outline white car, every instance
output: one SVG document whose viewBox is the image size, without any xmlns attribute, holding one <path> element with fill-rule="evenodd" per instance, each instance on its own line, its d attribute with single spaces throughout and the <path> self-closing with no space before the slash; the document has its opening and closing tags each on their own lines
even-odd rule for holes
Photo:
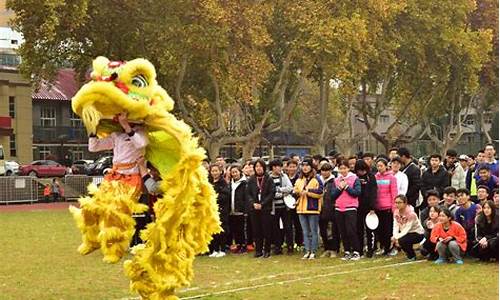
<svg viewBox="0 0 500 300">
<path fill-rule="evenodd" d="M 5 161 L 5 175 L 8 176 L 13 176 L 18 174 L 19 172 L 19 165 L 17 162 L 13 161 Z"/>
</svg>

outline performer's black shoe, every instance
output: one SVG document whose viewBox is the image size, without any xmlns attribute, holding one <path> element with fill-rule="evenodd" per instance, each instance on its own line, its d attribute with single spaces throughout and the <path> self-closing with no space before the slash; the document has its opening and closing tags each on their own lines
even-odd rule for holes
<svg viewBox="0 0 500 300">
<path fill-rule="evenodd" d="M 254 255 L 255 258 L 258 258 L 263 256 L 263 253 L 261 252 L 256 252 Z"/>
<path fill-rule="evenodd" d="M 269 252 L 265 252 L 263 256 L 261 257 L 265 258 L 269 258 L 271 256 Z"/>
</svg>

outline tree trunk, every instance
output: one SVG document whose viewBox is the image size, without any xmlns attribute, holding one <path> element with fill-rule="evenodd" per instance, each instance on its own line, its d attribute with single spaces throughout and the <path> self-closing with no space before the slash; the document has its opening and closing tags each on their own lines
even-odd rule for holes
<svg viewBox="0 0 500 300">
<path fill-rule="evenodd" d="M 325 156 L 325 148 L 328 136 L 329 136 L 328 131 L 328 111 L 329 89 L 329 79 L 325 77 L 323 72 L 321 72 L 319 85 L 320 91 L 320 122 L 319 131 L 314 143 L 313 150 L 313 154 L 319 154 Z"/>
<path fill-rule="evenodd" d="M 223 145 L 218 139 L 211 139 L 206 142 L 204 147 L 207 149 L 209 156 L 209 157 L 211 161 L 215 161 L 215 159 L 220 153 L 220 151 Z"/>
<path fill-rule="evenodd" d="M 255 151 L 255 150 L 259 144 L 260 139 L 260 135 L 259 135 L 254 138 L 250 139 L 243 144 L 242 149 L 242 155 L 243 161 L 245 161 L 252 158 Z"/>
</svg>

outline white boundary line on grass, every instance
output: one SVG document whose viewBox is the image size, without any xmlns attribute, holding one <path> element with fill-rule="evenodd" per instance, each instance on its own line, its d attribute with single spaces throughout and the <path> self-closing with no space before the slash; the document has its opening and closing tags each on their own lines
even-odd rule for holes
<svg viewBox="0 0 500 300">
<path fill-rule="evenodd" d="M 222 286 L 226 286 L 244 282 L 248 283 L 265 279 L 272 279 L 280 276 L 291 275 L 297 275 L 319 270 L 325 270 L 342 267 L 351 266 L 375 262 L 388 261 L 393 260 L 393 258 L 386 258 L 382 259 L 366 260 L 352 264 L 348 263 L 342 264 L 343 263 L 320 267 L 297 272 L 285 272 L 267 275 L 259 277 L 240 280 L 236 280 L 218 284 L 199 287 L 190 287 L 179 290 L 179 294 L 202 289 L 213 289 Z M 230 293 L 234 290 L 226 290 L 228 291 L 215 292 L 211 292 L 194 296 L 181 297 L 180 299 L 194 299 L 204 297 L 211 295 L 217 295 L 222 292 L 225 293 Z M 368 268 L 344 271 L 325 274 L 320 276 L 321 277 L 332 275 L 339 275 L 362 271 L 366 270 L 370 270 L 375 267 L 368 267 Z M 271 284 L 266 284 L 264 285 L 259 285 L 251 286 L 235 289 L 234 293 L 237 292 L 241 289 L 245 290 L 255 287 L 264 287 Z M 415 263 L 413 262 L 404 262 L 406 263 L 389 264 L 381 266 L 377 266 L 374 268 L 379 268 L 387 266 L 397 266 L 401 264 Z M 125 297 L 118 300 L 141 300 L 141 297 Z M 281 284 L 291 282 L 295 280 L 287 281 L 276 282 L 272 284 Z M 311 277 L 301 278 L 304 279 L 317 278 L 315 275 Z"/>
<path fill-rule="evenodd" d="M 267 275 L 259 277 L 231 281 L 219 284 L 215 284 L 207 286 L 201 287 L 196 287 L 189 289 L 182 289 L 178 292 L 182 293 L 187 292 L 192 290 L 203 289 L 216 288 L 220 286 L 226 286 L 236 284 L 236 283 L 257 281 L 265 279 L 272 279 L 280 276 L 293 275 L 297 275 L 306 273 L 310 273 L 311 271 L 324 270 L 347 266 L 352 266 L 369 263 L 375 262 L 388 261 L 392 260 L 394 258 L 383 258 L 385 259 L 380 259 L 366 260 L 359 262 L 354 263 L 346 262 L 333 265 L 317 267 L 318 268 L 309 268 L 302 271 L 296 272 L 285 272 L 274 274 Z"/>
<path fill-rule="evenodd" d="M 299 281 L 309 280 L 318 278 L 355 273 L 359 272 L 368 271 L 387 268 L 392 267 L 397 267 L 412 264 L 424 262 L 424 259 L 419 261 L 405 262 L 372 267 L 361 269 L 351 270 L 347 271 L 335 272 L 307 277 L 295 279 L 286 280 L 282 281 L 263 284 L 232 289 L 209 293 L 201 294 L 193 296 L 186 297 L 182 297 L 179 299 L 197 299 L 209 296 L 214 296 L 232 293 L 248 290 L 277 285 L 282 285 Z"/>
</svg>

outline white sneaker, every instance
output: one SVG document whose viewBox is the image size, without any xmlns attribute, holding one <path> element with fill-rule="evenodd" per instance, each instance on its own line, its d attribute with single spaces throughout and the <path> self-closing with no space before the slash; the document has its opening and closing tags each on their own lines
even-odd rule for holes
<svg viewBox="0 0 500 300">
<path fill-rule="evenodd" d="M 341 258 L 342 260 L 347 261 L 351 259 L 351 255 L 347 250 L 344 254 L 344 257 Z"/>
<path fill-rule="evenodd" d="M 398 250 L 394 248 L 386 254 L 389 256 L 396 256 L 398 254 Z"/>
<path fill-rule="evenodd" d="M 208 256 L 212 258 L 217 257 L 218 253 L 219 252 L 215 251 L 213 252 Z"/>
<path fill-rule="evenodd" d="M 384 250 L 382 249 L 380 249 L 376 251 L 375 254 L 375 255 L 379 255 L 379 256 L 384 254 Z"/>
<path fill-rule="evenodd" d="M 311 254 L 310 252 L 306 252 L 304 256 L 303 255 L 302 259 L 308 259 Z"/>
<path fill-rule="evenodd" d="M 315 253 L 311 253 L 308 258 L 310 260 L 316 259 L 315 258 Z"/>
<path fill-rule="evenodd" d="M 353 254 L 350 259 L 351 260 L 355 261 L 360 260 L 361 257 L 360 257 L 359 253 L 355 251 L 354 253 L 353 251 Z"/>
<path fill-rule="evenodd" d="M 218 252 L 218 253 L 215 257 L 219 258 L 222 257 L 226 256 L 226 253 L 222 251 Z"/>
</svg>

